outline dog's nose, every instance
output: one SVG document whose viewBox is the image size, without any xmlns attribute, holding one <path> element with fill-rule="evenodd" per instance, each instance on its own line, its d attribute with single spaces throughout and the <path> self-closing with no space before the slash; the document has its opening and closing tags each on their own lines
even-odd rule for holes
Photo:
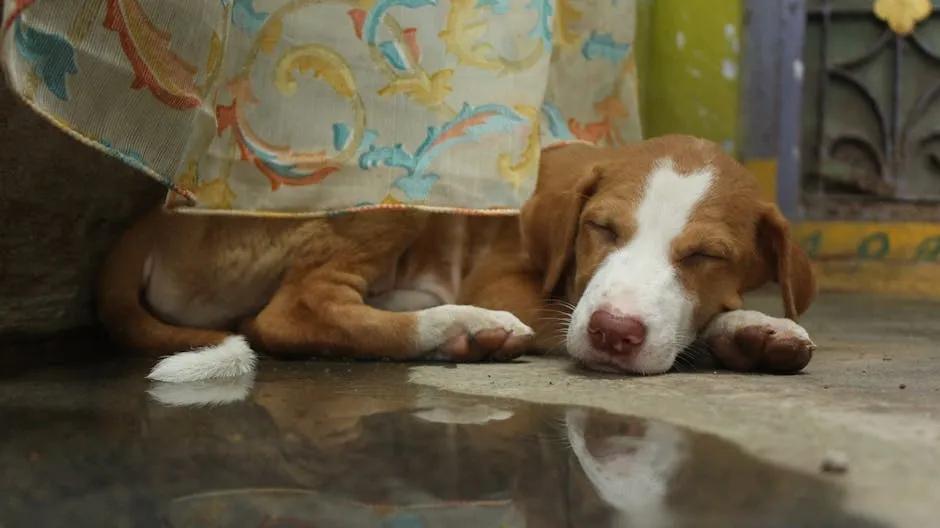
<svg viewBox="0 0 940 528">
<path fill-rule="evenodd" d="M 639 318 L 614 314 L 608 311 L 598 310 L 593 313 L 589 321 L 588 330 L 591 342 L 596 349 L 618 355 L 632 354 L 640 348 L 646 339 L 647 331 L 646 326 Z"/>
</svg>

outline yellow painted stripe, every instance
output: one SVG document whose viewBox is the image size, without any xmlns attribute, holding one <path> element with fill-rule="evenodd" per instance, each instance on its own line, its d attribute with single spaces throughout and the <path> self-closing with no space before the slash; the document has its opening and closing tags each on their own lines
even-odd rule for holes
<svg viewBox="0 0 940 528">
<path fill-rule="evenodd" d="M 855 261 L 817 261 L 813 262 L 820 291 L 827 292 L 842 292 L 865 293 L 930 298 L 940 298 L 940 265 L 929 263 L 886 261 Z"/>
<path fill-rule="evenodd" d="M 800 222 L 793 226 L 794 234 L 811 256 L 821 291 L 840 292 L 855 292 L 934 298 L 940 299 L 940 223 L 905 222 L 889 223 L 867 222 Z M 744 165 L 757 177 L 764 198 L 776 202 L 777 159 L 754 159 L 744 161 Z"/>
<path fill-rule="evenodd" d="M 794 233 L 811 256 L 821 291 L 858 292 L 936 298 L 940 298 L 940 224 L 907 222 L 891 223 L 856 222 L 802 222 L 793 226 Z"/>
<path fill-rule="evenodd" d="M 940 264 L 940 224 L 906 222 L 896 223 L 842 222 L 801 222 L 794 226 L 794 232 L 813 260 L 855 260 L 874 261 L 923 262 Z"/>
</svg>

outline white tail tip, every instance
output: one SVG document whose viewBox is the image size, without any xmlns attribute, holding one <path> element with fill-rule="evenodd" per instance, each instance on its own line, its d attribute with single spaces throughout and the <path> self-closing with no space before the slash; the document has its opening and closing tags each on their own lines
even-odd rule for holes
<svg viewBox="0 0 940 528">
<path fill-rule="evenodd" d="M 172 383 L 191 382 L 225 378 L 237 378 L 254 372 L 257 362 L 257 357 L 244 337 L 236 335 L 228 337 L 217 345 L 180 353 L 161 359 L 146 377 L 151 380 Z"/>
</svg>

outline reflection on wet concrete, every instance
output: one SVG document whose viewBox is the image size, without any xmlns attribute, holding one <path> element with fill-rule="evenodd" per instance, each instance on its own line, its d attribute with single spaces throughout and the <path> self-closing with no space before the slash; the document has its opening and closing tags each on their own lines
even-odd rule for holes
<svg viewBox="0 0 940 528">
<path fill-rule="evenodd" d="M 843 494 L 835 482 L 770 465 L 723 440 L 668 425 L 589 409 L 539 405 L 442 393 L 407 384 L 407 366 L 355 364 L 265 364 L 258 378 L 190 385 L 150 385 L 142 379 L 147 365 L 116 361 L 91 368 L 38 371 L 0 381 L 0 414 L 4 428 L 0 450 L 4 478 L 0 486 L 0 527 L 86 527 L 134 526 L 291 528 L 545 527 L 873 527 L 879 525 L 843 511 Z"/>
</svg>

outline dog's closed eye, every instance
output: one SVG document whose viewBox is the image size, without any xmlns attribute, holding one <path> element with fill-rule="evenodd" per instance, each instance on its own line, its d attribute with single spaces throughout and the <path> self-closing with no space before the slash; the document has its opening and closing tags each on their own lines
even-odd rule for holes
<svg viewBox="0 0 940 528">
<path fill-rule="evenodd" d="M 726 261 L 727 259 L 721 252 L 712 250 L 700 249 L 694 249 L 683 254 L 680 260 L 683 266 L 695 266 L 707 263 L 717 263 Z"/>
<path fill-rule="evenodd" d="M 615 243 L 620 237 L 616 228 L 612 225 L 607 223 L 596 221 L 588 221 L 584 224 L 593 231 L 601 236 L 607 243 Z"/>
</svg>

